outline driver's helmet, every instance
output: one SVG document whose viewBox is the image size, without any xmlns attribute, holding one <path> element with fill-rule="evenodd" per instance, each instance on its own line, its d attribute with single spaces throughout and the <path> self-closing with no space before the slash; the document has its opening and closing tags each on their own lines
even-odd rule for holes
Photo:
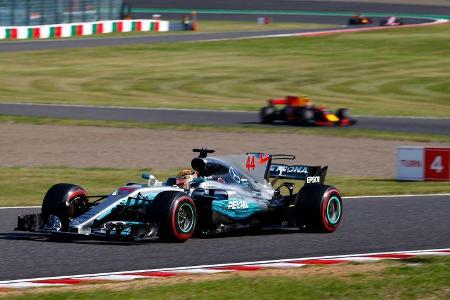
<svg viewBox="0 0 450 300">
<path fill-rule="evenodd" d="M 185 168 L 186 169 L 179 170 L 181 171 L 177 174 L 176 181 L 176 185 L 181 188 L 188 190 L 190 187 L 191 182 L 198 176 L 194 170 Z"/>
<path fill-rule="evenodd" d="M 303 107 L 304 106 L 311 106 L 312 104 L 311 99 L 310 101 L 309 97 L 305 96 L 301 96 L 300 98 L 299 96 L 299 106 Z"/>
</svg>

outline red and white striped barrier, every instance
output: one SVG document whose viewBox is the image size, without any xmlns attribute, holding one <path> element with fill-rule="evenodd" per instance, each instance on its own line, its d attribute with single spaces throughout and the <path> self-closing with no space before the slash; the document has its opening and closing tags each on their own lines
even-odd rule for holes
<svg viewBox="0 0 450 300">
<path fill-rule="evenodd" d="M 301 258 L 251 262 L 184 267 L 116 272 L 67 276 L 26 279 L 4 281 L 0 281 L 0 291 L 6 291 L 10 289 L 55 286 L 60 286 L 117 281 L 127 281 L 137 279 L 171 277 L 185 275 L 206 274 L 210 274 L 226 272 L 247 271 L 256 271 L 266 269 L 273 269 L 296 268 L 311 265 L 320 265 L 325 266 L 353 262 L 371 262 L 389 259 L 408 259 L 420 256 L 429 256 L 450 255 L 450 248 L 445 249 L 437 249 L 413 251 L 388 252 L 319 257 Z"/>
<path fill-rule="evenodd" d="M 64 38 L 78 36 L 94 35 L 118 32 L 133 32 L 146 31 L 165 32 L 169 30 L 169 21 L 145 19 L 140 19 L 138 20 L 112 20 L 92 22 L 75 23 L 29 26 L 0 27 L 0 39 L 14 40 L 21 39 L 36 39 L 59 38 Z"/>
</svg>

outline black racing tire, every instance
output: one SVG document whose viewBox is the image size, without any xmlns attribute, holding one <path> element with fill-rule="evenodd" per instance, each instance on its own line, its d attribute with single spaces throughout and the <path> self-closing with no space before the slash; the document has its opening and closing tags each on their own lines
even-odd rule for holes
<svg viewBox="0 0 450 300">
<path fill-rule="evenodd" d="M 151 220 L 159 223 L 159 236 L 160 240 L 168 242 L 185 242 L 194 234 L 197 218 L 195 203 L 190 196 L 183 192 L 173 191 L 165 191 L 158 194 L 152 202 L 149 213 Z"/>
<path fill-rule="evenodd" d="M 260 112 L 260 119 L 261 123 L 266 124 L 271 124 L 274 120 L 273 113 L 274 115 L 274 108 L 270 106 L 265 106 L 267 107 L 263 107 Z"/>
<path fill-rule="evenodd" d="M 301 231 L 328 233 L 333 232 L 338 228 L 342 218 L 343 205 L 340 193 L 335 187 L 326 185 L 316 184 L 305 184 L 296 196 L 295 207 L 295 213 L 297 225 Z"/>
<path fill-rule="evenodd" d="M 336 115 L 340 120 L 344 119 L 348 119 L 350 118 L 350 114 L 348 110 L 349 109 L 343 108 L 341 108 L 337 110 Z"/>
<path fill-rule="evenodd" d="M 380 21 L 379 25 L 382 26 L 386 26 L 387 22 L 387 19 L 384 19 L 380 20 Z"/>
<path fill-rule="evenodd" d="M 77 185 L 64 183 L 60 183 L 54 185 L 49 189 L 44 197 L 41 210 L 41 218 L 44 222 L 48 221 L 51 215 L 57 216 L 61 222 L 61 231 L 67 231 L 70 220 L 84 213 L 87 209 L 87 202 L 88 202 L 86 190 Z"/>
<path fill-rule="evenodd" d="M 311 121 L 314 117 L 314 112 L 310 109 L 303 109 L 301 113 L 301 117 L 303 121 L 307 122 Z"/>
<path fill-rule="evenodd" d="M 313 110 L 308 108 L 300 108 L 296 110 L 296 112 L 297 118 L 295 122 L 296 125 L 310 125 L 314 120 L 314 115 L 315 115 Z"/>
</svg>

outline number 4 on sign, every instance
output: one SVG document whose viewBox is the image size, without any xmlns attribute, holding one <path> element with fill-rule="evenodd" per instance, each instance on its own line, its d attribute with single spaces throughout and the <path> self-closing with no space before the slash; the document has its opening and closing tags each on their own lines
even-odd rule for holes
<svg viewBox="0 0 450 300">
<path fill-rule="evenodd" d="M 436 172 L 437 173 L 441 173 L 444 168 L 443 164 L 442 163 L 442 156 L 436 156 L 430 166 L 430 169 Z"/>
<path fill-rule="evenodd" d="M 254 170 L 256 166 L 255 163 L 255 157 L 253 156 L 248 156 L 246 164 L 246 167 L 249 171 L 250 169 Z"/>
</svg>

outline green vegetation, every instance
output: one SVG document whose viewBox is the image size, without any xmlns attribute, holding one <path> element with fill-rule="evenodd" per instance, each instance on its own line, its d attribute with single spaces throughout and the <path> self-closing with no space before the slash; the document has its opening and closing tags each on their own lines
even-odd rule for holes
<svg viewBox="0 0 450 300">
<path fill-rule="evenodd" d="M 145 285 L 145 280 L 140 287 L 126 290 L 106 289 L 67 291 L 38 292 L 28 291 L 21 296 L 9 298 L 13 299 L 150 299 L 253 299 L 421 299 L 425 298 L 436 299 L 448 299 L 450 295 L 450 257 L 436 257 L 434 258 L 419 258 L 412 261 L 388 262 L 378 263 L 380 270 L 365 270 L 365 265 L 344 265 L 337 268 L 332 267 L 334 272 L 308 275 L 292 276 L 257 276 L 246 276 L 236 275 L 220 280 L 210 280 L 187 282 L 175 284 L 162 284 L 154 286 Z M 313 269 L 318 267 L 307 267 Z M 353 267 L 350 271 L 349 266 Z"/>
<path fill-rule="evenodd" d="M 154 107 L 201 108 L 236 110 L 256 110 L 262 106 L 267 98 L 282 97 L 287 94 L 311 96 L 314 101 L 332 108 L 347 107 L 355 114 L 437 116 L 450 117 L 450 64 L 448 31 L 449 24 L 418 28 L 401 28 L 379 31 L 304 38 L 299 37 L 187 43 L 132 45 L 125 46 L 12 53 L 0 53 L 0 62 L 2 66 L 0 93 L 0 101 L 89 104 Z"/>
<path fill-rule="evenodd" d="M 433 142 L 450 142 L 450 138 L 448 135 L 409 133 L 393 131 L 381 131 L 366 129 L 348 127 L 344 128 L 320 128 L 273 126 L 250 125 L 250 124 L 228 126 L 220 125 L 202 125 L 180 124 L 121 121 L 85 120 L 54 118 L 38 117 L 18 116 L 0 115 L 0 123 L 5 122 L 22 123 L 40 125 L 44 124 L 53 125 L 88 126 L 127 128 L 167 129 L 190 131 L 193 130 L 197 131 L 218 132 L 254 132 L 283 133 L 313 135 L 336 136 L 344 137 L 369 138 L 404 141 Z"/>
<path fill-rule="evenodd" d="M 141 171 L 150 171 L 145 168 L 141 170 L 133 169 L 86 168 L 82 169 L 59 167 L 36 167 L 32 168 L 0 168 L 0 206 L 11 206 L 40 205 L 43 197 L 50 186 L 56 183 L 63 182 L 78 184 L 87 189 L 90 193 L 99 194 L 110 193 L 116 188 L 128 182 L 145 182 L 140 177 Z M 344 196 L 361 195 L 371 195 L 423 193 L 431 193 L 450 192 L 450 187 L 448 182 L 401 182 L 390 179 L 328 176 L 327 183 L 339 187 Z M 165 171 L 167 172 L 154 172 L 157 177 L 161 180 L 165 180 L 168 176 L 173 176 L 176 172 Z"/>
<path fill-rule="evenodd" d="M 56 183 L 64 182 L 78 184 L 82 186 L 95 195 L 111 193 L 116 188 L 123 185 L 128 182 L 145 182 L 140 178 L 141 172 L 146 171 L 148 173 L 149 169 L 142 170 L 130 169 L 103 169 L 99 168 L 91 169 L 86 168 L 81 169 L 58 167 L 43 167 L 41 168 L 0 168 L 0 206 L 40 205 L 45 194 L 49 187 Z M 166 178 L 169 174 L 158 174 L 160 179 Z"/>
</svg>

